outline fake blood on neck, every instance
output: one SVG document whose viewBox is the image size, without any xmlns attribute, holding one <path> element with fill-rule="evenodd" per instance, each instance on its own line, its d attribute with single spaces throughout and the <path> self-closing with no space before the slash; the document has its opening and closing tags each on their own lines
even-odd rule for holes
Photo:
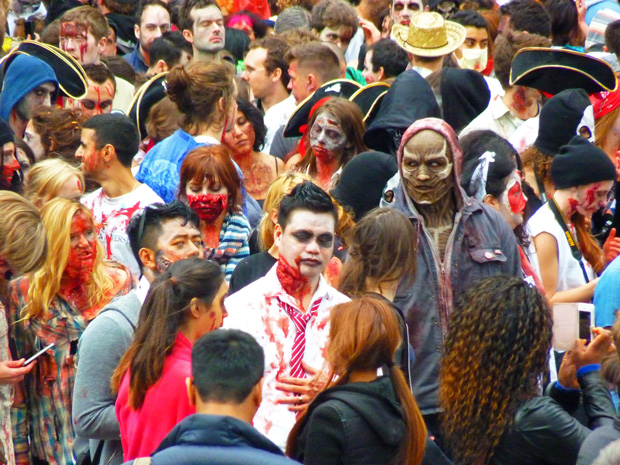
<svg viewBox="0 0 620 465">
<path fill-rule="evenodd" d="M 290 295 L 296 297 L 301 301 L 306 288 L 309 281 L 307 277 L 302 275 L 299 269 L 301 261 L 301 257 L 297 257 L 295 260 L 295 267 L 291 266 L 281 254 L 278 259 L 278 264 L 276 270 L 277 277 L 285 291 Z"/>
</svg>

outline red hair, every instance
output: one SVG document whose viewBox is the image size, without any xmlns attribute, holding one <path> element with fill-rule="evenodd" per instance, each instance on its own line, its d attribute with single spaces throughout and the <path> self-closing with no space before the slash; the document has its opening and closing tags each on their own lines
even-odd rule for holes
<svg viewBox="0 0 620 465">
<path fill-rule="evenodd" d="M 186 199 L 185 193 L 187 184 L 193 181 L 201 183 L 206 179 L 212 185 L 218 182 L 225 186 L 228 191 L 228 212 L 234 212 L 240 210 L 241 202 L 241 180 L 236 168 L 231 159 L 229 150 L 224 145 L 215 145 L 211 146 L 202 146 L 191 151 L 186 157 L 182 164 L 180 172 L 180 181 L 178 195 L 178 199 Z"/>
</svg>

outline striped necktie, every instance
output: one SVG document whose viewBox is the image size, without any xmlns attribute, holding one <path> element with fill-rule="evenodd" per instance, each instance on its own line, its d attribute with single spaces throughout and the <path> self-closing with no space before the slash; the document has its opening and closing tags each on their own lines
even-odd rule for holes
<svg viewBox="0 0 620 465">
<path fill-rule="evenodd" d="M 306 378 L 305 370 L 302 367 L 302 362 L 305 351 L 306 339 L 305 329 L 308 323 L 311 319 L 317 315 L 318 308 L 323 298 L 318 298 L 313 304 L 306 314 L 301 313 L 288 304 L 278 299 L 283 309 L 288 313 L 295 325 L 296 329 L 296 333 L 292 353 L 292 357 L 290 365 L 290 376 L 297 378 Z"/>
</svg>

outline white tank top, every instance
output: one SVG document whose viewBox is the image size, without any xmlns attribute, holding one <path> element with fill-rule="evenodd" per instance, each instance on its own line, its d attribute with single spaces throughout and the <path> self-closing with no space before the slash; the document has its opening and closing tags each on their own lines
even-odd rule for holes
<svg viewBox="0 0 620 465">
<path fill-rule="evenodd" d="M 556 239 L 558 251 L 558 272 L 556 288 L 556 292 L 570 290 L 586 284 L 582 269 L 579 263 L 572 255 L 569 243 L 562 228 L 556 219 L 547 202 L 530 219 L 527 224 L 529 230 L 533 238 L 544 232 L 550 234 Z M 589 280 L 595 279 L 595 274 L 590 264 L 582 257 Z M 531 262 L 540 277 L 540 268 L 537 258 Z"/>
</svg>

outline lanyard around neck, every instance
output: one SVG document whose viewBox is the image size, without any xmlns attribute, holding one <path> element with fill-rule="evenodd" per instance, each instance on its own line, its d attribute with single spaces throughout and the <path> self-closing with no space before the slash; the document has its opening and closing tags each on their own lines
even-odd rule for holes
<svg viewBox="0 0 620 465">
<path fill-rule="evenodd" d="M 554 215 L 556 220 L 559 224 L 563 230 L 570 247 L 573 258 L 579 262 L 584 278 L 587 284 L 589 282 L 589 278 L 584 265 L 582 252 L 579 249 L 574 238 L 572 233 L 568 227 L 564 218 L 557 205 L 554 198 L 551 198 L 548 203 L 550 208 Z"/>
</svg>

